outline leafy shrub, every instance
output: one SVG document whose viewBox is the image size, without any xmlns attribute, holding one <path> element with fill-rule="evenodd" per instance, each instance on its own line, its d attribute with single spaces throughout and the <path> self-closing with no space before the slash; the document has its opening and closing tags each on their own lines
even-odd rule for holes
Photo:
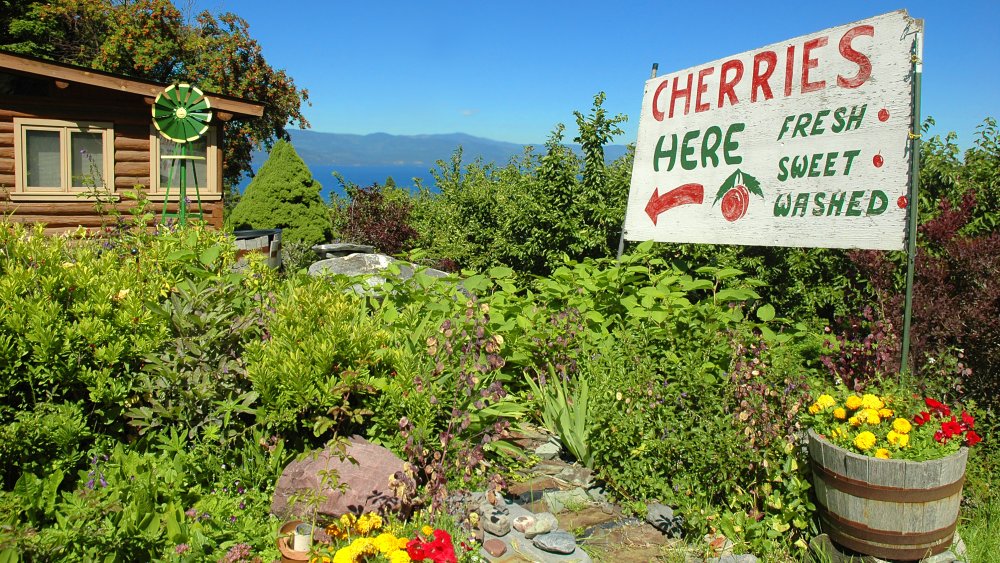
<svg viewBox="0 0 1000 563">
<path fill-rule="evenodd" d="M 267 160 L 246 189 L 237 205 L 226 219 L 227 226 L 235 230 L 250 229 L 267 229 L 282 228 L 282 242 L 302 242 L 311 246 L 328 241 L 332 232 L 332 225 L 322 198 L 320 184 L 314 180 L 308 168 L 288 141 L 281 140 L 274 145 Z"/>
<path fill-rule="evenodd" d="M 300 276 L 294 278 L 275 296 L 274 311 L 267 320 L 267 328 L 261 340 L 247 345 L 244 355 L 247 374 L 258 397 L 256 412 L 257 423 L 272 433 L 288 438 L 309 441 L 307 435 L 318 437 L 331 432 L 342 433 L 356 427 L 369 412 L 363 408 L 365 395 L 373 392 L 373 380 L 385 376 L 391 368 L 383 359 L 387 345 L 387 334 L 376 326 L 367 314 L 364 301 L 352 293 L 347 284 L 332 284 L 329 279 Z"/>
<path fill-rule="evenodd" d="M 398 254 L 410 248 L 411 243 L 417 236 L 417 232 L 409 223 L 412 203 L 407 195 L 398 189 L 394 191 L 390 188 L 374 184 L 368 187 L 347 186 L 347 191 L 350 201 L 341 212 L 343 225 L 339 231 L 339 235 L 344 241 L 374 246 L 377 251 L 387 254 Z"/>
</svg>

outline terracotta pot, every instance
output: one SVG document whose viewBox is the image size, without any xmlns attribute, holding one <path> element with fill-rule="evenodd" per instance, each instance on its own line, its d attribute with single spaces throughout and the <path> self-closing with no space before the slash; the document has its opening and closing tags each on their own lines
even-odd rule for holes
<svg viewBox="0 0 1000 563">
<path fill-rule="evenodd" d="M 309 551 L 297 551 L 292 548 L 292 540 L 295 529 L 298 525 L 304 522 L 300 520 L 293 520 L 287 522 L 282 525 L 278 532 L 277 539 L 277 547 L 281 555 L 281 563 L 296 563 L 309 560 Z"/>
</svg>

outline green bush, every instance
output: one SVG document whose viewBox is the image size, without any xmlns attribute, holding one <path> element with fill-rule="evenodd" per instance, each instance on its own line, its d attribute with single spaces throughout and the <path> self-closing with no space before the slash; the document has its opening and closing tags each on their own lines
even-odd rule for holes
<svg viewBox="0 0 1000 563">
<path fill-rule="evenodd" d="M 227 226 L 233 230 L 282 228 L 282 240 L 291 243 L 301 242 L 310 245 L 320 244 L 329 240 L 332 233 L 332 224 L 321 195 L 321 185 L 314 180 L 308 168 L 288 141 L 279 141 L 272 149 L 269 157 L 246 189 L 239 202 L 226 219 Z"/>
</svg>

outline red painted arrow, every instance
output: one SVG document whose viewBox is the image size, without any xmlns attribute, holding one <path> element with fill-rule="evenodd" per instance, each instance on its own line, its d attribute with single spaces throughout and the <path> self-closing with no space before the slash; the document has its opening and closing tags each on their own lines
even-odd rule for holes
<svg viewBox="0 0 1000 563">
<path fill-rule="evenodd" d="M 661 196 L 656 187 L 649 201 L 645 207 L 645 211 L 652 221 L 656 226 L 658 215 L 674 207 L 687 204 L 702 204 L 704 197 L 704 189 L 701 184 L 689 183 L 680 186 L 666 193 Z"/>
</svg>

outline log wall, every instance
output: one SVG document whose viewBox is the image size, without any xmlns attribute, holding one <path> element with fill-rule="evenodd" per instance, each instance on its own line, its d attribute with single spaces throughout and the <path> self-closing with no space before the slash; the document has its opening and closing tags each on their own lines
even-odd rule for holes
<svg viewBox="0 0 1000 563">
<path fill-rule="evenodd" d="M 47 232 L 58 232 L 78 227 L 97 228 L 109 220 L 97 212 L 95 204 L 84 200 L 62 201 L 13 201 L 10 195 L 15 186 L 14 117 L 75 121 L 110 122 L 114 127 L 114 191 L 120 194 L 137 186 L 147 187 L 151 185 L 150 168 L 150 135 L 152 98 L 74 83 L 65 88 L 59 88 L 52 82 L 45 96 L 4 96 L 0 102 L 0 212 L 18 222 L 44 222 Z M 222 226 L 223 201 L 202 201 L 206 221 L 218 228 Z M 163 195 L 151 194 L 148 198 L 153 202 L 151 209 L 158 217 L 163 208 Z M 221 169 L 216 178 L 217 185 L 206 187 L 202 194 L 217 194 L 221 192 Z M 117 206 L 124 213 L 135 204 L 123 199 Z M 176 203 L 170 203 L 167 211 L 176 211 Z"/>
</svg>

